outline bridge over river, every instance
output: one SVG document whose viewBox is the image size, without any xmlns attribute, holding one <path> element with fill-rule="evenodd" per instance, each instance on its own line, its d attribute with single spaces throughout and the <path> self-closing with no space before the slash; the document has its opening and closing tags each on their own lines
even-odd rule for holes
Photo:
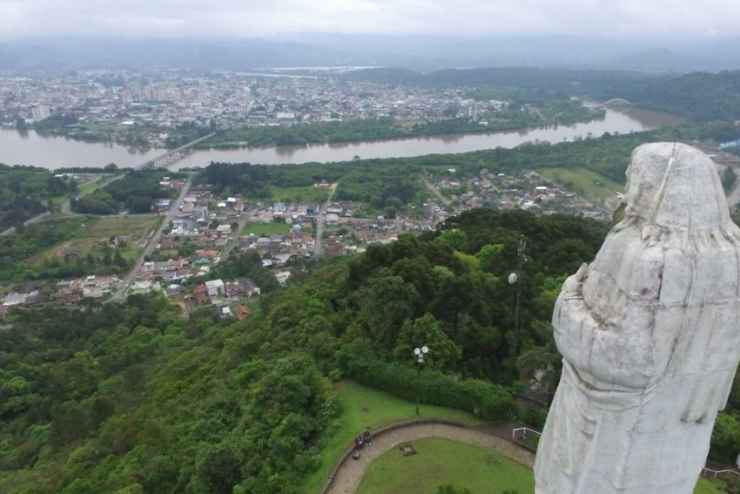
<svg viewBox="0 0 740 494">
<path fill-rule="evenodd" d="M 193 147 L 200 143 L 212 138 L 216 132 L 212 132 L 175 149 L 170 150 L 148 161 L 140 167 L 145 169 L 154 168 L 167 168 L 182 160 L 193 152 Z"/>
</svg>

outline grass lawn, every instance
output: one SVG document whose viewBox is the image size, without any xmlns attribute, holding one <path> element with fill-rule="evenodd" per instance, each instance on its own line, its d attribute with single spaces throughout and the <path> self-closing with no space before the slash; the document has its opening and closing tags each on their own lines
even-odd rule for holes
<svg viewBox="0 0 740 494">
<path fill-rule="evenodd" d="M 404 457 L 397 448 L 387 452 L 372 463 L 361 483 L 357 494 L 434 494 L 439 486 L 451 484 L 456 487 L 469 489 L 473 494 L 501 494 L 506 490 L 515 490 L 521 494 L 528 494 L 534 492 L 534 479 L 532 471 L 526 467 L 509 460 L 494 449 L 480 447 L 440 438 L 428 438 L 412 442 L 418 454 Z"/>
<path fill-rule="evenodd" d="M 367 427 L 375 428 L 401 421 L 415 419 L 415 404 L 392 396 L 386 393 L 371 389 L 352 382 L 343 382 L 338 385 L 338 394 L 343 411 L 328 442 L 322 449 L 321 468 L 308 478 L 302 491 L 308 494 L 317 494 L 323 486 L 331 470 L 354 438 Z M 421 418 L 443 418 L 473 425 L 482 423 L 475 417 L 462 411 L 426 405 L 420 407 Z"/>
<path fill-rule="evenodd" d="M 465 487 L 469 484 L 458 483 L 457 479 L 470 479 L 475 482 L 485 481 L 486 488 L 473 490 L 473 494 L 498 494 L 500 490 L 492 491 L 490 486 L 500 481 L 502 488 L 518 488 L 520 494 L 529 494 L 533 492 L 533 475 L 531 471 L 502 457 L 495 451 L 441 439 L 431 439 L 414 442 L 415 448 L 432 448 L 429 455 L 420 454 L 413 457 L 402 458 L 396 450 L 388 452 L 374 463 L 363 481 L 358 494 L 384 493 L 416 493 L 433 494 L 438 486 L 450 483 Z M 368 428 L 373 429 L 401 421 L 415 419 L 415 404 L 346 380 L 336 386 L 343 412 L 335 424 L 327 442 L 321 449 L 321 466 L 314 474 L 307 478 L 302 487 L 302 492 L 309 494 L 318 494 L 325 483 L 330 472 L 356 435 Z M 394 485 L 405 477 L 417 480 L 427 478 L 428 473 L 412 470 L 413 462 L 430 456 L 434 457 L 434 471 L 442 469 L 439 465 L 460 465 L 460 473 L 449 472 L 450 467 L 446 467 L 449 477 L 435 473 L 432 479 L 440 479 L 438 483 L 426 483 L 423 490 L 406 490 L 408 485 Z M 458 410 L 427 405 L 421 405 L 421 418 L 439 418 L 452 420 L 477 426 L 483 422 L 474 416 Z M 696 494 L 724 494 L 724 490 L 703 479 L 696 490 Z M 397 469 L 398 475 L 393 481 L 394 471 L 390 464 L 400 458 L 404 460 Z M 380 478 L 384 483 L 374 480 L 374 476 Z M 438 458 L 447 458 L 443 462 Z M 495 473 L 496 479 L 490 479 Z"/>
<path fill-rule="evenodd" d="M 146 237 L 148 233 L 157 227 L 163 218 L 157 215 L 138 215 L 134 216 L 115 216 L 79 218 L 73 220 L 82 223 L 79 231 L 72 240 L 59 244 L 47 250 L 41 254 L 28 261 L 32 264 L 38 264 L 49 257 L 62 255 L 66 251 L 72 249 L 79 252 L 81 256 L 86 256 L 88 252 L 95 252 L 101 243 L 107 242 L 112 236 L 128 236 L 128 244 L 121 252 L 124 258 L 131 261 L 137 258 L 143 250 L 136 244 Z"/>
<path fill-rule="evenodd" d="M 108 216 L 100 218 L 89 225 L 88 236 L 95 237 L 101 237 L 117 235 L 129 236 L 133 239 L 141 238 L 149 231 L 155 228 L 161 222 L 163 217 L 158 215 L 127 215 L 123 216 Z"/>
<path fill-rule="evenodd" d="M 592 201 L 603 203 L 607 201 L 615 201 L 617 192 L 624 192 L 624 185 L 610 179 L 592 171 L 584 168 L 543 168 L 536 171 L 549 179 L 562 185 L 573 192 L 577 193 Z"/>
<path fill-rule="evenodd" d="M 705 479 L 701 479 L 698 484 L 693 494 L 726 494 L 726 490 L 721 481 L 710 481 Z"/>
<path fill-rule="evenodd" d="M 531 470 L 504 457 L 495 450 L 438 438 L 429 438 L 412 442 L 418 454 L 404 458 L 397 448 L 387 452 L 372 463 L 361 483 L 357 494 L 434 494 L 439 486 L 446 485 L 469 489 L 472 494 L 501 494 L 507 489 L 516 491 L 521 494 L 531 494 L 534 490 L 534 478 Z M 705 480 L 701 480 L 694 494 L 720 494 L 724 492 Z"/>
<path fill-rule="evenodd" d="M 91 193 L 97 189 L 104 180 L 104 177 L 101 175 L 80 184 L 78 188 L 80 197 L 83 197 Z"/>
<path fill-rule="evenodd" d="M 291 203 L 322 203 L 326 201 L 330 193 L 330 189 L 311 186 L 303 187 L 271 187 L 272 200 L 275 201 Z"/>
<path fill-rule="evenodd" d="M 285 223 L 252 223 L 245 225 L 241 232 L 242 235 L 254 234 L 258 236 L 283 235 L 289 233 L 291 226 Z"/>
</svg>

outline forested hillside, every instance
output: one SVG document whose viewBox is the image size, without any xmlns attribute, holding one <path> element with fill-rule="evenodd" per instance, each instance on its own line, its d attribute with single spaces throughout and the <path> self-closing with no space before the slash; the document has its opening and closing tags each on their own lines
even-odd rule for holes
<svg viewBox="0 0 740 494">
<path fill-rule="evenodd" d="M 257 313 L 247 321 L 228 324 L 211 320 L 209 313 L 184 321 L 174 306 L 159 298 L 131 297 L 126 305 L 84 306 L 82 311 L 51 306 L 12 312 L 0 348 L 2 380 L 0 414 L 0 492 L 117 492 L 230 492 L 259 493 L 296 492 L 305 476 L 315 468 L 331 422 L 338 415 L 331 382 L 347 376 L 406 397 L 421 385 L 429 401 L 478 412 L 492 420 L 510 418 L 515 411 L 508 387 L 517 382 L 522 371 L 520 356 L 537 349 L 550 360 L 547 320 L 562 277 L 593 254 L 604 232 L 604 225 L 570 218 L 537 218 L 528 214 L 476 211 L 450 221 L 441 232 L 421 238 L 405 237 L 393 245 L 372 247 L 365 256 L 331 262 L 301 283 L 264 298 Z M 505 277 L 520 262 L 517 251 L 522 233 L 529 239 L 521 267 L 519 331 L 515 330 L 513 304 L 515 293 Z M 431 364 L 419 382 L 411 366 L 411 347 L 422 342 L 432 347 Z"/>
<path fill-rule="evenodd" d="M 657 80 L 638 80 L 626 85 L 616 84 L 601 88 L 593 87 L 592 95 L 605 99 L 614 98 L 625 98 L 637 106 L 677 114 L 698 121 L 734 121 L 740 119 L 740 71 L 725 71 L 717 73 L 709 73 L 699 72 Z"/>
<path fill-rule="evenodd" d="M 341 413 L 333 383 L 346 378 L 413 400 L 421 393 L 425 402 L 462 409 L 494 422 L 519 418 L 537 427 L 543 412 L 519 410 L 512 399 L 538 370 L 546 369 L 541 389 L 552 390 L 558 376 L 559 359 L 553 344 L 549 319 L 563 279 L 593 257 L 609 225 L 570 217 L 539 217 L 519 211 L 474 210 L 446 221 L 437 232 L 372 247 L 363 255 L 331 261 L 315 268 L 304 280 L 262 298 L 246 321 L 227 323 L 213 319 L 210 312 L 197 311 L 188 321 L 164 297 L 131 296 L 125 304 L 86 305 L 73 309 L 54 306 L 10 311 L 0 341 L 0 493 L 234 493 L 266 494 L 302 492 L 305 479 L 319 467 L 322 452 Z M 730 413 L 720 417 L 714 453 L 721 459 L 740 444 L 736 417 Z M 417 376 L 411 349 L 424 343 L 431 349 L 425 369 Z M 512 286 L 507 276 L 515 270 L 520 278 Z"/>
</svg>

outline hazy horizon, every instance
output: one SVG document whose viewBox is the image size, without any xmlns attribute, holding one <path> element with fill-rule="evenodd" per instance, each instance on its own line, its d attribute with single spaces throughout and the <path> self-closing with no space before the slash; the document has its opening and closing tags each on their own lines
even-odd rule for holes
<svg viewBox="0 0 740 494">
<path fill-rule="evenodd" d="M 274 0 L 268 3 L 238 0 L 222 0 L 217 7 L 195 0 L 124 0 L 114 3 L 95 0 L 0 0 L 0 38 L 6 40 L 53 35 L 106 35 L 144 37 L 224 38 L 266 37 L 305 33 L 380 34 L 479 36 L 502 35 L 555 35 L 622 38 L 659 39 L 697 38 L 705 41 L 736 36 L 740 25 L 740 3 L 723 0 L 706 0 L 702 2 L 681 2 L 657 0 L 648 3 L 632 0 L 605 1 L 601 0 L 461 0 L 454 3 L 425 0 L 325 0 L 319 3 L 300 0 Z"/>
<path fill-rule="evenodd" d="M 278 0 L 268 3 L 222 0 L 217 8 L 194 0 L 123 0 L 116 3 L 87 0 L 0 0 L 0 69 L 108 66 L 164 66 L 235 69 L 275 66 L 316 65 L 398 66 L 420 70 L 459 67 L 543 66 L 603 68 L 663 72 L 740 68 L 740 4 L 717 0 L 678 3 L 662 0 L 648 4 L 632 0 L 553 0 L 545 3 L 532 0 L 463 0 L 453 3 L 425 0 L 329 0 L 317 3 L 300 0 Z"/>
</svg>

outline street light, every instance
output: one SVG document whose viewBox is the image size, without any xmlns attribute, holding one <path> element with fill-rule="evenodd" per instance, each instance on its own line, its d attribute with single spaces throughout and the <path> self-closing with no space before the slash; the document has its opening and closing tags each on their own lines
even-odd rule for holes
<svg viewBox="0 0 740 494">
<path fill-rule="evenodd" d="M 520 288 L 520 273 L 522 269 L 522 265 L 528 261 L 526 253 L 527 242 L 525 237 L 521 237 L 517 250 L 517 270 L 510 273 L 507 279 L 509 285 L 515 287 L 514 302 L 515 308 L 514 312 L 515 328 L 518 332 L 519 328 Z"/>
<path fill-rule="evenodd" d="M 423 345 L 423 346 L 415 348 L 413 352 L 416 359 L 417 367 L 417 392 L 416 415 L 419 416 L 420 412 L 421 389 L 420 376 L 422 367 L 425 362 L 425 357 L 430 351 L 427 345 Z"/>
</svg>

